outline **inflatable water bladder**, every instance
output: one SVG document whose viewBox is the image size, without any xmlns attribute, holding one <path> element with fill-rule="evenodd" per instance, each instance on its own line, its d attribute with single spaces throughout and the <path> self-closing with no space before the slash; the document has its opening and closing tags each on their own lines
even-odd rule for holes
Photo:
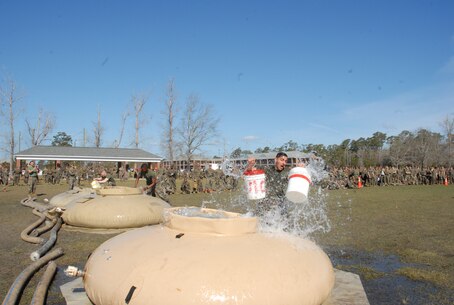
<svg viewBox="0 0 454 305">
<path fill-rule="evenodd" d="M 101 229 L 114 229 L 135 228 L 162 222 L 164 208 L 170 208 L 169 204 L 159 198 L 144 195 L 140 189 L 135 188 L 115 186 L 97 189 L 95 195 L 77 198 L 66 205 L 62 218 L 66 224 L 77 227 Z"/>
<path fill-rule="evenodd" d="M 49 204 L 50 204 L 56 207 L 65 207 L 72 201 L 84 198 L 93 197 L 96 195 L 95 190 L 94 190 L 90 188 L 75 188 L 72 190 L 70 190 L 56 195 L 50 199 Z"/>
<path fill-rule="evenodd" d="M 258 304 L 314 305 L 322 303 L 329 295 L 334 283 L 334 272 L 329 258 L 318 246 L 311 241 L 283 233 L 273 234 L 257 232 L 257 219 L 239 214 L 208 209 L 192 208 L 172 208 L 165 211 L 165 224 L 144 227 L 123 233 L 105 242 L 93 252 L 85 266 L 84 284 L 87 295 L 95 305 L 132 304 L 137 305 L 156 304 L 165 305 L 198 304 Z"/>
</svg>

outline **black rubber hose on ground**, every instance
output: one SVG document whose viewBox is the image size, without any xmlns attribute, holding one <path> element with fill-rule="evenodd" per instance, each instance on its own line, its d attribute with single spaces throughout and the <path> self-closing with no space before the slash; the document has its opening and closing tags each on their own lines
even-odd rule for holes
<svg viewBox="0 0 454 305">
<path fill-rule="evenodd" d="M 31 302 L 30 304 L 33 305 L 44 305 L 45 303 L 46 298 L 48 289 L 57 269 L 57 265 L 55 261 L 53 261 L 53 260 L 49 262 L 47 267 L 36 288 Z"/>
<path fill-rule="evenodd" d="M 44 254 L 48 252 L 51 247 L 55 244 L 57 238 L 57 234 L 62 224 L 62 218 L 58 216 L 57 222 L 53 228 L 52 228 L 49 239 L 42 246 L 42 247 L 35 251 L 30 254 L 30 257 L 32 261 L 36 261 Z"/>
<path fill-rule="evenodd" d="M 31 277 L 43 266 L 50 261 L 55 259 L 59 257 L 64 253 L 61 248 L 57 248 L 40 259 L 34 262 L 21 272 L 21 273 L 16 279 L 10 288 L 3 301 L 2 305 L 15 305 L 19 299 L 25 286 L 28 282 Z"/>
<path fill-rule="evenodd" d="M 29 236 L 29 233 L 37 227 L 39 226 L 45 221 L 46 217 L 45 215 L 41 213 L 36 210 L 32 210 L 34 214 L 40 217 L 39 219 L 30 225 L 25 229 L 21 232 L 21 238 L 25 241 L 31 243 L 40 244 L 44 243 L 44 239 L 40 237 L 37 237 Z"/>
</svg>

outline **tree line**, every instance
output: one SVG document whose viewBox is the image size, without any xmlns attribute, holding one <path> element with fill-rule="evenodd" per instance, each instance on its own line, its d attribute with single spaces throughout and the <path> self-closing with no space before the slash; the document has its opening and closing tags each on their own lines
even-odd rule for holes
<svg viewBox="0 0 454 305">
<path fill-rule="evenodd" d="M 417 167 L 444 166 L 450 167 L 454 165 L 453 163 L 454 151 L 453 153 L 454 141 L 453 133 L 454 129 L 454 117 L 448 115 L 440 124 L 444 134 L 433 132 L 423 128 L 413 131 L 404 130 L 395 136 L 388 136 L 384 133 L 380 132 L 375 132 L 371 137 L 355 139 L 345 139 L 339 144 L 328 145 L 318 144 L 299 144 L 295 141 L 291 140 L 281 146 L 272 148 L 269 147 L 257 148 L 254 153 L 265 153 L 273 151 L 299 151 L 307 153 L 314 153 L 324 159 L 328 165 L 339 167 L 359 167 L 382 166 L 413 166 Z M 231 158 L 237 158 L 252 154 L 252 151 L 236 148 L 230 155 Z"/>
</svg>

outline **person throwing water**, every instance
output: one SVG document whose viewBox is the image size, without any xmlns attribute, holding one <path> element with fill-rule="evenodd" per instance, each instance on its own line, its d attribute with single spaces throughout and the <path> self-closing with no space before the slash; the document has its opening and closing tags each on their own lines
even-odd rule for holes
<svg viewBox="0 0 454 305">
<path fill-rule="evenodd" d="M 286 199 L 286 192 L 289 180 L 288 178 L 289 170 L 286 166 L 288 159 L 288 155 L 283 152 L 278 152 L 275 157 L 274 164 L 270 166 L 258 167 L 260 169 L 264 170 L 265 174 L 266 192 L 265 198 L 258 201 L 256 207 L 256 215 L 262 215 L 275 207 L 286 209 L 287 200 Z M 246 172 L 257 169 L 255 166 L 256 164 L 256 158 L 250 157 L 247 164 Z M 304 163 L 299 163 L 297 167 L 305 167 Z"/>
</svg>

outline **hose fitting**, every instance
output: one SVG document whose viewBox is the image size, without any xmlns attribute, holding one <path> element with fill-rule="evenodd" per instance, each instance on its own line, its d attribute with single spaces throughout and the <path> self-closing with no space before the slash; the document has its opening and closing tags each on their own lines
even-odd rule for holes
<svg viewBox="0 0 454 305">
<path fill-rule="evenodd" d="M 81 270 L 74 266 L 68 266 L 64 271 L 65 275 L 69 277 L 83 277 L 85 274 L 86 273 L 82 270 Z"/>
</svg>

